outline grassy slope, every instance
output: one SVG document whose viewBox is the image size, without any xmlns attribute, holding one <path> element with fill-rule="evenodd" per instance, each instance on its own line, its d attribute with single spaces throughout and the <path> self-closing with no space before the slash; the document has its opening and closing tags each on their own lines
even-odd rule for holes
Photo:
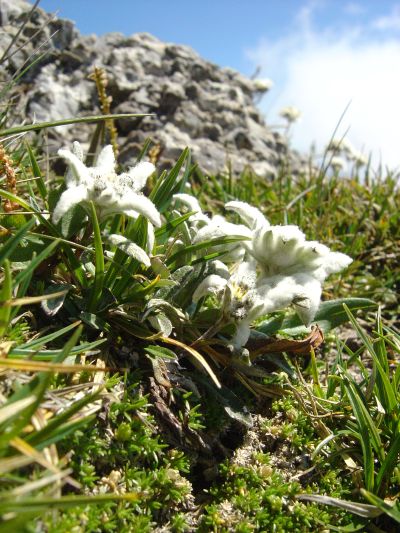
<svg viewBox="0 0 400 533">
<path fill-rule="evenodd" d="M 72 477 L 81 484 L 72 491 L 84 494 L 140 494 L 134 503 L 108 501 L 99 505 L 86 505 L 46 516 L 42 525 L 51 531 L 153 531 L 156 525 L 166 524 L 171 531 L 183 531 L 195 528 L 206 531 L 266 531 L 275 523 L 276 531 L 316 531 L 361 520 L 345 510 L 299 501 L 294 496 L 300 492 L 323 494 L 344 499 L 362 500 L 356 488 L 364 485 L 362 451 L 359 441 L 353 437 L 343 437 L 343 446 L 356 448 L 353 455 L 357 464 L 350 467 L 337 452 L 340 448 L 330 442 L 324 452 L 311 459 L 312 452 L 320 441 L 332 431 L 355 429 L 349 400 L 337 386 L 325 379 L 320 384 L 316 379 L 320 365 L 325 370 L 324 353 L 344 354 L 347 360 L 359 361 L 363 351 L 362 343 L 350 348 L 334 345 L 331 338 L 315 363 L 304 367 L 291 380 L 292 391 L 285 400 L 271 402 L 252 398 L 237 384 L 232 385 L 236 394 L 245 398 L 252 411 L 257 414 L 256 425 L 248 432 L 222 415 L 207 395 L 201 398 L 185 394 L 181 383 L 170 406 L 182 435 L 165 432 L 162 417 L 154 420 L 154 394 L 147 397 L 149 368 L 146 375 L 114 380 L 95 417 L 89 417 L 74 431 L 47 449 L 68 462 Z M 271 221 L 299 224 L 309 237 L 320 240 L 354 257 L 355 261 L 347 275 L 328 284 L 324 295 L 328 298 L 351 295 L 371 297 L 383 306 L 384 324 L 398 325 L 398 302 L 394 296 L 400 275 L 396 261 L 399 244 L 399 216 L 394 207 L 399 199 L 394 180 L 390 177 L 362 185 L 358 180 L 305 178 L 283 174 L 276 182 L 265 182 L 246 172 L 241 179 L 193 177 L 193 189 L 203 203 L 218 211 L 222 203 L 232 198 L 242 199 L 262 208 Z M 38 477 L 38 466 L 15 469 L 3 479 L 4 490 L 23 484 Z M 213 461 L 205 451 L 190 445 L 185 441 L 198 431 L 207 435 L 213 434 L 213 449 L 220 448 L 219 456 Z M 86 384 L 94 378 L 81 373 L 64 380 L 56 377 L 46 384 L 47 390 L 59 390 L 62 398 L 66 386 Z M 391 424 L 391 439 L 399 434 L 395 419 L 382 424 L 382 413 L 372 401 L 369 411 L 384 440 Z M 380 496 L 394 495 L 398 487 L 394 471 Z M 9 338 L 29 337 L 31 333 L 15 326 L 8 334 Z M 377 519 L 383 531 L 393 530 L 389 518 Z M 112 357 L 124 355 L 124 340 L 120 339 Z M 395 347 L 388 344 L 389 358 L 396 359 Z M 67 482 L 62 490 L 63 495 L 70 493 L 71 487 Z M 318 419 L 319 407 L 323 413 L 322 423 Z M 240 434 L 239 438 L 230 438 L 236 432 Z M 274 383 L 283 377 L 272 377 Z M 329 401 L 326 391 L 331 386 Z"/>
</svg>

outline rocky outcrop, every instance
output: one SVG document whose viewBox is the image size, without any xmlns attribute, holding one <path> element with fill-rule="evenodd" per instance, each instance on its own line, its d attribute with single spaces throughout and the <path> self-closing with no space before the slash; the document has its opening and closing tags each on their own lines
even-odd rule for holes
<svg viewBox="0 0 400 533">
<path fill-rule="evenodd" d="M 161 146 L 161 164 L 171 164 L 186 145 L 191 147 L 194 159 L 203 171 L 213 173 L 223 170 L 228 160 L 234 172 L 239 172 L 249 164 L 257 174 L 274 177 L 283 159 L 289 157 L 295 169 L 302 164 L 301 158 L 288 150 L 284 137 L 268 128 L 254 102 L 266 87 L 229 68 L 221 68 L 203 59 L 189 47 L 162 42 L 149 34 L 143 33 L 127 36 L 117 33 L 110 33 L 103 36 L 81 36 L 70 20 L 53 18 L 41 9 L 36 9 L 12 49 L 13 54 L 2 66 L 3 74 L 14 75 L 41 53 L 46 54 L 23 75 L 19 88 L 17 108 L 26 121 L 43 121 L 87 115 L 100 112 L 95 84 L 89 78 L 95 66 L 104 68 L 109 81 L 108 90 L 112 98 L 111 110 L 115 113 L 149 113 L 153 115 L 141 119 L 117 121 L 121 163 L 132 163 L 146 138 L 150 137 Z M 0 0 L 0 50 L 5 50 L 33 6 L 22 0 Z M 55 148 L 76 139 L 87 143 L 94 126 L 74 125 L 49 130 L 49 141 Z"/>
</svg>

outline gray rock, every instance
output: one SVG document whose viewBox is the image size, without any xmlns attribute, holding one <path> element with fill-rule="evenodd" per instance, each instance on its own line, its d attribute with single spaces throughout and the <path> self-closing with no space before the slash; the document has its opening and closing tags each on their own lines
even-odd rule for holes
<svg viewBox="0 0 400 533">
<path fill-rule="evenodd" d="M 121 163 L 133 164 L 144 140 L 150 136 L 161 148 L 160 168 L 173 163 L 186 145 L 192 149 L 193 158 L 203 172 L 216 173 L 223 171 L 228 163 L 233 172 L 238 173 L 249 166 L 257 173 L 269 178 L 274 177 L 283 161 L 288 161 L 296 173 L 306 167 L 306 161 L 288 148 L 285 137 L 268 128 L 255 103 L 260 94 L 260 84 L 229 68 L 222 68 L 204 59 L 188 46 L 164 43 L 148 33 L 140 33 L 128 36 L 118 33 L 100 35 L 81 36 L 71 21 L 53 18 L 38 7 L 19 37 L 14 49 L 25 43 L 0 69 L 0 81 L 16 74 L 40 46 L 47 55 L 22 77 L 23 89 L 15 94 L 16 114 L 28 121 L 46 121 L 100 113 L 95 83 L 88 79 L 95 66 L 104 68 L 108 78 L 107 92 L 112 98 L 112 113 L 151 113 L 149 117 L 116 121 L 119 137 Z M 33 6 L 23 0 L 0 0 L 0 49 L 5 50 Z M 80 124 L 48 130 L 50 150 L 54 150 L 77 139 L 88 146 L 94 125 Z"/>
</svg>

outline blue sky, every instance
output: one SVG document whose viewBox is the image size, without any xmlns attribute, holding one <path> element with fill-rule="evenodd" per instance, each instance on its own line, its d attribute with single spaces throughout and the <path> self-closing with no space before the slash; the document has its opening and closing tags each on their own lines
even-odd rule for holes
<svg viewBox="0 0 400 533">
<path fill-rule="evenodd" d="M 72 19 L 83 34 L 117 31 L 127 34 L 146 31 L 165 41 L 190 45 L 205 58 L 222 66 L 230 66 L 247 75 L 253 74 L 257 67 L 261 67 L 259 77 L 272 79 L 275 85 L 260 104 L 268 122 L 279 125 L 278 110 L 285 105 L 294 105 L 302 110 L 302 118 L 293 131 L 293 144 L 301 150 L 307 150 L 313 141 L 317 141 L 317 149 L 322 150 L 347 104 L 351 102 L 339 135 L 348 129 L 348 138 L 357 148 L 366 152 L 373 151 L 375 162 L 381 160 L 391 167 L 400 166 L 400 152 L 395 134 L 400 120 L 400 0 L 223 0 L 153 0 L 148 2 L 135 0 L 42 0 L 40 5 L 49 12 L 59 10 L 59 16 Z"/>
</svg>

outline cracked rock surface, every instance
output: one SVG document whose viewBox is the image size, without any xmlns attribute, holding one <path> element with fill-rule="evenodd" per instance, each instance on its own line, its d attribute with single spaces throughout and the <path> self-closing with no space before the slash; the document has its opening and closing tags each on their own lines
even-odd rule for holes
<svg viewBox="0 0 400 533">
<path fill-rule="evenodd" d="M 12 49 L 15 53 L 1 67 L 0 77 L 2 81 L 26 67 L 35 52 L 45 53 L 44 57 L 23 75 L 15 97 L 17 116 L 28 121 L 46 121 L 100 113 L 95 83 L 88 78 L 96 66 L 103 68 L 109 80 L 107 91 L 112 98 L 111 111 L 115 113 L 152 113 L 143 119 L 117 121 L 120 161 L 125 164 L 133 163 L 145 139 L 150 137 L 161 146 L 161 165 L 167 166 L 174 162 L 184 147 L 191 146 L 194 160 L 203 172 L 215 174 L 223 170 L 228 162 L 234 173 L 239 173 L 248 165 L 259 175 L 273 179 L 283 161 L 290 161 L 294 173 L 305 167 L 305 161 L 297 154 L 289 150 L 283 136 L 267 127 L 255 103 L 264 89 L 258 83 L 229 68 L 223 68 L 203 59 L 191 47 L 162 42 L 146 32 L 128 36 L 118 33 L 109 33 L 101 36 L 80 34 L 70 20 L 56 18 L 37 7 Z M 24 0 L 0 0 L 0 50 L 5 50 L 33 7 Z M 87 146 L 94 126 L 82 124 L 55 128 L 48 131 L 50 152 L 77 139 Z"/>
</svg>

